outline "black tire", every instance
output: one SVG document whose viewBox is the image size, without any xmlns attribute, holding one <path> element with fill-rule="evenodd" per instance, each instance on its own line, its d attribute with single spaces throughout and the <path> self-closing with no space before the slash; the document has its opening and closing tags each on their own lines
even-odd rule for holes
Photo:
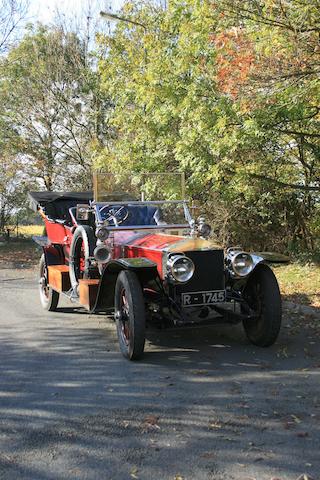
<svg viewBox="0 0 320 480">
<path fill-rule="evenodd" d="M 59 300 L 59 293 L 52 289 L 48 284 L 48 273 L 45 255 L 46 254 L 42 254 L 39 265 L 39 287 L 40 301 L 43 308 L 48 311 L 55 311 L 57 308 Z"/>
<path fill-rule="evenodd" d="M 93 252 L 96 245 L 96 241 L 93 230 L 92 228 L 86 225 L 82 225 L 77 227 L 73 235 L 70 251 L 69 271 L 70 281 L 73 290 L 77 293 L 78 291 L 79 278 L 89 278 L 89 257 L 93 257 Z M 84 257 L 85 268 L 84 272 L 80 273 L 80 253 L 83 244 L 84 253 L 85 259 Z"/>
<path fill-rule="evenodd" d="M 137 276 L 134 272 L 126 271 L 121 271 L 118 276 L 115 289 L 115 315 L 119 344 L 121 352 L 125 357 L 131 360 L 136 360 L 142 357 L 144 351 L 145 341 L 145 305 L 143 291 Z"/>
<path fill-rule="evenodd" d="M 278 337 L 281 326 L 282 311 L 281 296 L 277 280 L 272 270 L 267 265 L 260 265 L 253 273 L 249 280 L 244 292 L 244 296 L 252 309 L 258 314 L 258 318 L 245 320 L 243 322 L 244 329 L 248 338 L 252 344 L 262 347 L 272 346 Z"/>
</svg>

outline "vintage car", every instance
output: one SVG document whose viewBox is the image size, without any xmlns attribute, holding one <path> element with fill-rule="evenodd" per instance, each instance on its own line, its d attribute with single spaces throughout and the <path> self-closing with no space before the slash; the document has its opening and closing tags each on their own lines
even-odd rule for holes
<svg viewBox="0 0 320 480">
<path fill-rule="evenodd" d="M 146 324 L 150 322 L 162 328 L 171 326 L 204 325 L 223 321 L 234 324 L 242 322 L 249 341 L 258 346 L 265 347 L 273 344 L 279 333 L 281 322 L 281 298 L 276 278 L 263 255 L 244 251 L 238 247 L 223 248 L 212 239 L 210 227 L 201 216 L 194 219 L 188 204 L 181 193 L 181 199 L 168 188 L 163 189 L 169 194 L 170 200 L 158 200 L 155 187 L 157 176 L 149 174 L 143 182 L 133 177 L 118 180 L 119 175 L 101 174 L 94 177 L 94 192 L 33 192 L 29 194 L 32 207 L 41 214 L 45 222 L 46 236 L 34 238 L 44 251 L 40 260 L 39 287 L 42 306 L 47 310 L 55 311 L 61 294 L 80 304 L 90 312 L 103 312 L 114 315 L 120 348 L 123 355 L 131 360 L 139 359 L 144 352 Z"/>
</svg>

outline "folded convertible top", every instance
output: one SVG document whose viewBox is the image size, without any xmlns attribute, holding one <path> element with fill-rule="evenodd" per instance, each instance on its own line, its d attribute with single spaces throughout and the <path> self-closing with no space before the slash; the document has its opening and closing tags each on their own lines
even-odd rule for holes
<svg viewBox="0 0 320 480">
<path fill-rule="evenodd" d="M 93 191 L 75 192 L 54 192 L 44 191 L 42 192 L 29 192 L 28 195 L 30 203 L 30 207 L 35 211 L 37 211 L 39 206 L 44 207 L 49 203 L 52 203 L 58 200 L 73 200 L 79 202 L 87 203 L 93 200 Z"/>
</svg>

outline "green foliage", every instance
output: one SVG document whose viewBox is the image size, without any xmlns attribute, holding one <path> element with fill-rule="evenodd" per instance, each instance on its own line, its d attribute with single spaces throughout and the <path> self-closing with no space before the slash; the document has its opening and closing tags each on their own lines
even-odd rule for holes
<svg viewBox="0 0 320 480">
<path fill-rule="evenodd" d="M 112 142 L 95 157 L 97 165 L 111 170 L 132 171 L 185 171 L 188 180 L 189 196 L 200 202 L 212 221 L 221 240 L 240 242 L 244 245 L 283 250 L 295 244 L 304 249 L 315 249 L 319 211 L 318 207 L 320 187 L 319 100 L 319 20 L 316 14 L 316 0 L 306 4 L 296 1 L 284 3 L 277 0 L 258 2 L 226 1 L 216 2 L 187 0 L 183 2 L 175 0 L 165 10 L 140 2 L 126 2 L 121 15 L 144 26 L 119 21 L 111 34 L 99 38 L 100 50 L 99 65 L 103 92 L 114 100 L 114 107 L 110 120 L 115 132 Z"/>
<path fill-rule="evenodd" d="M 6 139 L 13 154 L 24 157 L 24 169 L 27 174 L 37 185 L 32 188 L 45 188 L 49 190 L 56 188 L 78 188 L 91 186 L 91 154 L 92 146 L 100 142 L 104 121 L 101 116 L 102 104 L 99 97 L 99 85 L 96 72 L 90 68 L 86 47 L 76 34 L 56 28 L 51 29 L 40 25 L 30 28 L 17 46 L 11 49 L 6 57 L 2 59 L 0 87 L 1 118 L 5 125 Z"/>
<path fill-rule="evenodd" d="M 75 33 L 41 26 L 31 27 L 18 45 L 1 58 L 0 71 L 0 143 L 6 147 L 2 154 L 3 161 L 19 164 L 18 159 L 22 160 L 24 174 L 46 188 L 84 188 L 91 183 L 91 165 L 115 173 L 184 171 L 187 179 L 187 193 L 206 213 L 219 240 L 226 244 L 235 243 L 259 249 L 300 252 L 320 250 L 320 107 L 320 62 L 318 1 L 244 0 L 171 0 L 165 9 L 150 2 L 128 0 L 123 7 L 120 15 L 131 22 L 119 21 L 108 35 L 97 35 L 97 59 L 89 57 L 86 43 Z M 20 170 L 7 183 L 16 186 Z"/>
</svg>

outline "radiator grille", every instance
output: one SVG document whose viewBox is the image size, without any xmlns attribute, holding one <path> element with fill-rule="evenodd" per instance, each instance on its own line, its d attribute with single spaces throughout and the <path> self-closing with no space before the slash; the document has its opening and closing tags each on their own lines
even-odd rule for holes
<svg viewBox="0 0 320 480">
<path fill-rule="evenodd" d="M 190 281 L 182 285 L 176 285 L 176 293 L 203 291 L 220 290 L 224 290 L 224 254 L 223 250 L 211 250 L 209 251 L 195 251 L 185 252 L 185 255 L 193 261 L 195 266 L 195 271 L 193 276 Z"/>
</svg>

